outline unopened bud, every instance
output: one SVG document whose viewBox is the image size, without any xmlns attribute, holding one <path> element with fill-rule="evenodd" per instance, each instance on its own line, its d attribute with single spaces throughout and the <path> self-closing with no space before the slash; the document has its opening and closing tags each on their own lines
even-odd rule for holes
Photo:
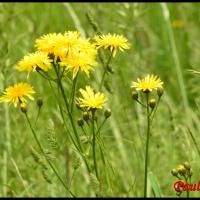
<svg viewBox="0 0 200 200">
<path fill-rule="evenodd" d="M 189 171 L 191 169 L 191 165 L 187 162 L 186 162 L 182 165 L 184 165 L 185 169 Z"/>
<path fill-rule="evenodd" d="M 149 105 L 153 110 L 156 104 L 156 100 L 154 99 L 150 99 L 149 104 Z"/>
<path fill-rule="evenodd" d="M 23 113 L 27 113 L 27 104 L 24 102 L 20 104 L 20 108 Z"/>
<path fill-rule="evenodd" d="M 78 119 L 77 122 L 80 127 L 82 127 L 84 125 L 84 121 L 82 119 Z"/>
<path fill-rule="evenodd" d="M 37 104 L 39 108 L 41 108 L 43 104 L 43 102 L 42 98 L 38 98 L 37 100 Z"/>
<path fill-rule="evenodd" d="M 108 110 L 105 110 L 104 114 L 105 118 L 109 118 L 111 115 L 112 114 L 111 109 L 106 109 Z"/>
<path fill-rule="evenodd" d="M 88 112 L 83 112 L 83 119 L 87 122 L 90 118 L 90 116 Z"/>
<path fill-rule="evenodd" d="M 172 169 L 171 172 L 172 175 L 177 177 L 178 175 L 178 171 L 176 169 Z"/>
<path fill-rule="evenodd" d="M 132 98 L 135 100 L 139 99 L 138 98 L 138 93 L 135 91 L 134 90 L 131 94 Z"/>
<path fill-rule="evenodd" d="M 158 88 L 157 91 L 157 95 L 160 97 L 163 95 L 164 91 L 162 87 L 160 88 Z"/>
</svg>

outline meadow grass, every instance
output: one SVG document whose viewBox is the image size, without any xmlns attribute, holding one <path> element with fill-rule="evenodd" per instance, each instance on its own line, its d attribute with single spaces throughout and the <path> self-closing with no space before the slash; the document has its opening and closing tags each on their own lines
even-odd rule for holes
<svg viewBox="0 0 200 200">
<path fill-rule="evenodd" d="M 189 73 L 188 69 L 199 70 L 200 62 L 200 26 L 199 3 L 169 3 L 165 4 L 155 3 L 0 3 L 0 86 L 1 92 L 8 86 L 22 80 L 26 80 L 28 74 L 16 72 L 14 66 L 24 55 L 34 50 L 34 40 L 44 34 L 55 32 L 63 32 L 69 30 L 78 30 L 82 36 L 94 36 L 95 33 L 86 15 L 88 11 L 102 33 L 115 33 L 124 35 L 132 45 L 131 49 L 118 53 L 111 63 L 114 73 L 106 78 L 108 85 L 104 90 L 108 100 L 106 107 L 112 109 L 112 115 L 102 128 L 102 139 L 104 143 L 105 158 L 107 163 L 105 172 L 110 188 L 104 188 L 100 196 L 133 197 L 142 197 L 144 184 L 144 151 L 146 136 L 146 130 L 145 111 L 131 97 L 130 82 L 149 73 L 157 74 L 164 83 L 164 94 L 160 103 L 151 128 L 149 155 L 150 160 L 149 167 L 149 182 L 147 190 L 148 196 L 176 197 L 173 185 L 177 179 L 171 175 L 171 169 L 186 161 L 190 162 L 193 170 L 192 182 L 198 183 L 200 173 L 199 150 L 200 141 L 199 136 L 200 127 L 199 116 L 200 91 L 198 86 L 200 75 Z M 0 140 L 0 197 L 12 196 L 17 197 L 31 196 L 46 197 L 64 197 L 69 195 L 49 167 L 45 167 L 34 160 L 33 151 L 37 154 L 39 150 L 32 136 L 24 115 L 17 109 L 6 104 L 0 104 L 0 125 L 1 129 Z M 37 136 L 52 158 L 53 162 L 63 179 L 67 182 L 73 173 L 73 168 L 67 175 L 68 167 L 66 160 L 70 157 L 70 164 L 76 161 L 77 153 L 74 149 L 67 146 L 68 140 L 56 100 L 49 83 L 33 72 L 28 80 L 34 87 L 37 92 L 36 97 L 42 97 L 44 102 L 37 123 Z M 94 179 L 92 187 L 83 162 L 80 167 L 75 171 L 71 185 L 71 189 L 76 196 L 95 196 L 95 188 L 97 184 Z M 102 74 L 101 63 L 89 79 L 85 76 L 80 76 L 77 83 L 77 88 L 82 88 L 89 84 L 98 89 Z M 37 115 L 36 104 L 33 100 L 29 106 L 29 118 L 34 121 Z M 51 148 L 51 134 L 56 138 L 57 148 Z M 181 20 L 184 24 L 180 27 L 171 26 L 175 20 Z M 198 197 L 200 192 L 191 192 L 190 197 Z M 81 114 L 77 109 L 74 116 L 77 120 Z M 72 90 L 65 82 L 65 89 Z M 79 95 L 78 91 L 75 95 Z"/>
</svg>

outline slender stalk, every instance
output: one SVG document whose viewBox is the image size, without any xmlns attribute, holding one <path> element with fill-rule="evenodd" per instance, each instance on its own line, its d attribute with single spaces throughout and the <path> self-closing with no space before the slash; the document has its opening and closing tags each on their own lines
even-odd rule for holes
<svg viewBox="0 0 200 200">
<path fill-rule="evenodd" d="M 195 146 L 199 156 L 200 156 L 200 149 L 198 144 L 197 143 L 193 134 L 189 128 L 188 126 L 187 128 L 189 133 Z"/>
<path fill-rule="evenodd" d="M 110 63 L 112 58 L 113 53 L 112 51 L 105 66 L 104 69 L 103 75 L 101 80 L 99 90 L 101 90 L 104 82 L 105 76 L 108 70 L 108 67 Z"/>
<path fill-rule="evenodd" d="M 46 79 L 50 81 L 54 81 L 55 83 L 55 80 L 51 77 L 44 71 L 41 69 L 37 70 L 38 73 L 45 79 Z M 43 71 L 44 73 L 45 74 L 42 73 Z"/>
<path fill-rule="evenodd" d="M 105 118 L 102 123 L 99 127 L 96 134 L 98 137 L 98 133 L 99 134 L 101 129 L 105 123 L 107 119 L 108 118 Z"/>
<path fill-rule="evenodd" d="M 76 197 L 75 196 L 68 188 L 65 184 L 61 177 L 60 177 L 58 173 L 52 164 L 49 159 L 46 155 L 41 144 L 40 143 L 39 139 L 38 139 L 36 134 L 32 126 L 28 116 L 27 113 L 24 113 L 26 117 L 28 123 L 33 135 L 36 142 L 39 147 L 41 152 L 45 158 L 47 162 L 57 177 L 63 186 L 66 190 L 68 192 L 69 192 L 72 197 Z"/>
<path fill-rule="evenodd" d="M 191 177 L 189 177 L 186 181 L 186 182 L 189 186 L 191 183 Z M 188 186 L 187 194 L 187 198 L 190 198 L 190 190 Z M 189 178 L 189 183 L 188 181 Z"/>
<path fill-rule="evenodd" d="M 41 108 L 42 107 L 39 107 L 36 118 L 35 123 L 35 127 L 36 125 L 40 114 Z"/>
<path fill-rule="evenodd" d="M 150 115 L 151 116 L 152 114 L 151 121 L 152 122 L 153 121 L 155 114 L 157 110 L 158 106 L 160 102 L 161 97 L 159 97 L 155 107 L 153 111 Z"/>
<path fill-rule="evenodd" d="M 71 134 L 71 133 L 68 128 L 66 122 L 66 120 L 64 116 L 63 111 L 61 107 L 61 105 L 58 97 L 57 97 L 52 85 L 50 81 L 49 82 L 50 86 L 53 92 L 55 97 L 58 101 L 58 104 L 61 116 L 63 120 L 64 125 L 66 129 L 66 132 L 65 132 L 68 139 L 68 136 L 70 136 L 70 138 L 77 149 L 79 152 L 80 150 L 74 139 Z"/>
<path fill-rule="evenodd" d="M 15 168 L 17 173 L 24 188 L 26 192 L 28 197 L 29 197 L 33 196 L 29 193 L 28 187 L 27 189 L 26 184 L 23 178 L 17 165 L 13 158 L 11 158 L 11 160 Z"/>
<path fill-rule="evenodd" d="M 176 69 L 177 77 L 180 89 L 180 93 L 182 97 L 184 108 L 187 112 L 188 104 L 187 90 L 185 86 L 183 74 L 181 69 L 180 60 L 178 53 L 176 44 L 172 27 L 171 26 L 170 13 L 168 7 L 166 3 L 160 3 L 162 10 L 163 16 L 166 23 L 166 30 L 168 31 L 169 39 L 169 43 L 171 47 L 173 59 L 174 59 L 175 69 Z"/>
<path fill-rule="evenodd" d="M 143 104 L 143 103 L 138 100 L 136 100 L 137 102 L 145 108 L 147 108 L 147 106 Z"/>
<path fill-rule="evenodd" d="M 71 104 L 71 114 L 73 112 L 74 100 L 76 88 L 77 78 L 79 73 L 79 71 L 73 81 L 72 90 Z"/>
<path fill-rule="evenodd" d="M 144 185 L 144 196 L 146 199 L 147 195 L 147 180 L 148 164 L 148 154 L 149 144 L 150 128 L 150 123 L 149 108 L 148 104 L 149 100 L 149 95 L 150 94 L 146 93 L 147 109 L 147 132 L 146 145 L 145 160 L 145 170 Z"/>
<path fill-rule="evenodd" d="M 83 151 L 79 136 L 78 135 L 73 119 L 72 115 L 70 111 L 69 104 L 66 96 L 64 90 L 61 79 L 60 80 L 59 72 L 57 70 L 56 65 L 52 65 L 54 66 L 54 69 L 57 75 L 57 84 L 61 92 L 61 94 L 64 100 L 65 105 L 67 110 L 67 114 L 68 113 L 71 124 L 76 138 L 80 151 L 81 154 L 83 158 L 87 168 L 87 169 L 90 174 L 90 169 L 88 163 L 83 154 Z"/>
<path fill-rule="evenodd" d="M 95 119 L 95 110 L 92 110 L 92 130 L 93 140 L 92 144 L 93 156 L 94 166 L 97 179 L 98 179 L 98 172 L 97 167 L 96 156 L 96 152 L 95 148 L 96 142 L 95 127 L 94 125 Z"/>
</svg>

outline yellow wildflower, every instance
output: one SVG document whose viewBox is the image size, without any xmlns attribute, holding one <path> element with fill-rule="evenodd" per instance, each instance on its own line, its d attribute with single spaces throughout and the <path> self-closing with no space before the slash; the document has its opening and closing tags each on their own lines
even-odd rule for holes
<svg viewBox="0 0 200 200">
<path fill-rule="evenodd" d="M 69 32 L 65 32 L 62 38 L 59 38 L 58 42 L 57 40 L 56 52 L 57 50 L 56 55 L 57 53 L 60 57 L 64 56 L 64 57 L 71 53 L 72 52 L 78 49 L 77 48 L 77 47 L 79 43 L 79 39 L 80 33 L 76 31 L 67 31 Z"/>
<path fill-rule="evenodd" d="M 66 66 L 67 71 L 68 70 L 72 70 L 73 74 L 73 79 L 75 78 L 79 70 L 84 71 L 88 77 L 90 71 L 94 71 L 93 67 L 97 65 L 96 59 L 97 51 L 92 45 L 88 45 L 84 47 L 86 49 L 81 49 L 81 47 L 79 52 L 70 53 L 67 57 L 61 59 L 60 65 L 62 66 Z"/>
<path fill-rule="evenodd" d="M 16 107 L 18 103 L 25 105 L 26 100 L 25 97 L 27 97 L 32 100 L 35 99 L 30 95 L 34 93 L 35 93 L 32 86 L 26 83 L 19 83 L 9 87 L 4 91 L 4 96 L 3 94 L 0 98 L 0 102 L 8 102 L 13 103 L 15 107 Z"/>
<path fill-rule="evenodd" d="M 156 77 L 158 76 L 152 75 L 148 75 L 143 79 L 141 81 L 138 77 L 137 81 L 139 82 L 132 82 L 132 83 L 131 87 L 134 88 L 136 88 L 136 90 L 142 90 L 144 92 L 150 92 L 154 89 L 157 90 L 158 88 L 162 88 L 163 82 L 161 82 L 160 78 Z"/>
<path fill-rule="evenodd" d="M 45 35 L 40 38 L 36 40 L 35 45 L 38 50 L 52 54 L 57 58 L 58 57 L 66 57 L 71 51 L 76 50 L 77 45 L 78 47 L 80 33 L 76 31 L 68 31 L 63 34 L 59 33 L 53 33 Z"/>
<path fill-rule="evenodd" d="M 62 34 L 58 33 L 60 34 L 54 33 L 50 33 L 42 36 L 38 39 L 36 39 L 35 43 L 35 47 L 40 51 L 45 52 L 50 54 L 54 54 L 55 49 L 57 40 L 61 37 L 62 37 Z"/>
<path fill-rule="evenodd" d="M 117 54 L 116 53 L 117 49 L 121 49 L 119 50 L 124 51 L 124 49 L 129 49 L 130 47 L 130 43 L 128 43 L 128 41 L 124 36 L 115 34 L 111 35 L 110 33 L 106 35 L 99 35 L 94 37 L 95 42 L 93 43 L 98 47 L 96 48 L 100 48 L 102 47 L 106 49 L 108 48 L 112 53 L 113 57 Z"/>
<path fill-rule="evenodd" d="M 95 94 L 93 90 L 90 86 L 86 86 L 86 89 L 85 90 L 81 89 L 79 90 L 82 95 L 83 98 L 79 98 L 79 103 L 80 107 L 87 108 L 89 111 L 89 109 L 93 109 L 102 108 L 107 100 L 104 94 L 99 92 Z"/>
<path fill-rule="evenodd" d="M 51 61 L 53 61 L 49 58 L 47 53 L 41 52 L 34 52 L 36 53 L 31 53 L 25 56 L 17 65 L 16 69 L 20 71 L 27 71 L 31 72 L 32 71 L 36 71 L 37 68 L 39 68 L 45 71 L 48 71 L 51 67 Z"/>
</svg>

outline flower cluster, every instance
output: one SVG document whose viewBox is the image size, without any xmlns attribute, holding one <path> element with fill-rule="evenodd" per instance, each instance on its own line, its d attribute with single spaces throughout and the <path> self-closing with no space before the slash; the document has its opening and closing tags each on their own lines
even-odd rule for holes
<svg viewBox="0 0 200 200">
<path fill-rule="evenodd" d="M 193 172 L 192 171 L 191 165 L 187 162 L 186 162 L 182 164 L 179 164 L 176 168 L 171 170 L 171 174 L 177 178 L 179 180 L 183 180 L 187 183 L 190 183 Z M 176 192 L 177 196 L 180 196 L 182 192 L 183 191 L 179 189 L 181 188 L 176 188 L 177 194 Z"/>
<path fill-rule="evenodd" d="M 97 51 L 100 47 L 105 48 L 109 48 L 113 52 L 113 56 L 115 56 L 117 49 L 121 50 L 130 48 L 130 45 L 125 37 L 115 34 L 111 35 L 110 33 L 106 35 L 95 36 L 93 40 L 90 38 L 85 38 L 81 36 L 79 32 L 75 31 L 67 31 L 63 33 L 50 33 L 42 36 L 35 40 L 35 45 L 36 51 L 26 55 L 17 63 L 16 68 L 19 71 L 27 71 L 29 76 L 30 72 L 40 72 L 43 77 L 49 77 L 48 72 L 50 70 L 57 67 L 63 70 L 58 69 L 58 71 L 68 72 L 68 71 L 72 73 L 72 80 L 76 77 L 79 71 L 82 71 L 88 76 L 97 64 L 96 60 L 98 51 Z M 8 102 L 13 103 L 16 107 L 18 103 L 23 104 L 25 103 L 25 96 L 31 98 L 30 94 L 34 92 L 32 86 L 25 83 L 20 83 L 7 88 L 4 93 L 4 95 L 0 98 L 0 102 Z M 98 93 L 94 95 L 94 93 L 90 86 L 86 86 L 86 91 L 80 88 L 80 91 L 83 96 L 80 100 L 81 107 L 86 107 L 87 109 L 94 108 L 102 108 L 106 100 L 103 94 Z"/>
</svg>

